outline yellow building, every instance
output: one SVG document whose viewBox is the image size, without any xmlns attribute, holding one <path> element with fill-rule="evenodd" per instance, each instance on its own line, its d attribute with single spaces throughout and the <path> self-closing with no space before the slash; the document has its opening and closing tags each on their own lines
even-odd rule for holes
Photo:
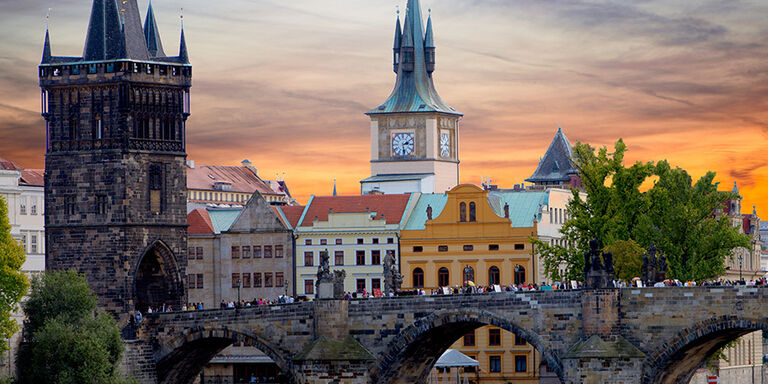
<svg viewBox="0 0 768 384">
<path fill-rule="evenodd" d="M 465 286 L 465 282 L 471 281 L 478 286 L 498 285 L 501 290 L 511 285 L 530 284 L 536 273 L 532 245 L 529 238 L 536 235 L 541 206 L 546 204 L 547 192 L 490 192 L 473 185 L 464 184 L 456 187 L 444 194 L 425 194 L 421 195 L 401 233 L 401 272 L 404 276 L 403 289 L 424 289 L 427 294 L 450 287 Z M 541 359 L 532 347 L 513 334 L 494 327 L 486 326 L 475 330 L 456 341 L 452 347 L 480 362 L 479 383 L 538 383 L 538 363 Z"/>
</svg>

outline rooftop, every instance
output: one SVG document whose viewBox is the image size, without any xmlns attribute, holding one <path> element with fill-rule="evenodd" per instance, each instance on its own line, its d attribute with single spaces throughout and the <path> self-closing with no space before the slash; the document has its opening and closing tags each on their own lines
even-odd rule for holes
<svg viewBox="0 0 768 384">
<path fill-rule="evenodd" d="M 570 175 L 578 173 L 572 161 L 572 146 L 560 127 L 557 132 L 546 152 L 541 159 L 535 172 L 526 181 L 535 183 L 550 182 L 563 182 L 572 180 Z"/>
<path fill-rule="evenodd" d="M 399 224 L 406 210 L 410 196 L 409 194 L 393 194 L 391 195 L 371 195 L 349 196 L 329 196 L 321 197 L 313 196 L 309 202 L 300 225 L 303 226 L 312 226 L 313 222 L 316 218 L 321 221 L 327 221 L 330 212 L 337 213 L 363 213 L 367 212 L 376 213 L 374 219 L 377 220 L 385 219 L 387 224 Z"/>
<path fill-rule="evenodd" d="M 214 188 L 214 185 L 219 184 L 231 185 L 231 192 L 250 193 L 257 191 L 264 195 L 284 195 L 290 197 L 288 190 L 284 182 L 275 182 L 265 181 L 260 178 L 252 167 L 240 166 L 202 165 L 197 165 L 193 167 L 187 166 L 187 189 L 194 190 L 199 190 L 222 191 Z"/>
</svg>

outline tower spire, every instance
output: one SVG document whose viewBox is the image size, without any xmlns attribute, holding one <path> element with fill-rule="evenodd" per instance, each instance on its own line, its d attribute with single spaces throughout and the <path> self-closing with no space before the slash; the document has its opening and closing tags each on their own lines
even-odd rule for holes
<svg viewBox="0 0 768 384">
<path fill-rule="evenodd" d="M 164 52 L 161 39 L 157 25 L 155 15 L 153 9 L 152 2 L 150 1 L 143 29 L 148 51 L 151 57 L 164 57 L 166 56 Z"/>
<path fill-rule="evenodd" d="M 400 11 L 398 5 L 397 12 L 397 18 L 395 31 L 395 35 L 393 49 L 393 68 L 395 73 L 398 73 L 399 69 L 400 59 L 400 54 L 402 42 L 402 30 L 400 20 Z"/>
<path fill-rule="evenodd" d="M 46 17 L 46 31 L 45 36 L 43 53 L 41 63 L 42 64 L 52 63 L 52 55 L 50 43 L 49 30 L 49 23 L 50 13 L 51 9 L 49 7 Z"/>
<path fill-rule="evenodd" d="M 185 39 L 183 20 L 183 8 L 181 8 L 181 13 L 180 17 L 181 21 L 181 33 L 180 44 L 179 59 L 182 64 L 189 64 L 189 60 L 187 47 Z"/>
<path fill-rule="evenodd" d="M 425 63 L 427 72 L 431 75 L 435 69 L 435 54 L 436 48 L 435 48 L 433 31 L 432 26 L 431 13 L 431 9 L 429 9 L 429 15 L 428 19 L 424 45 L 425 55 Z"/>
</svg>

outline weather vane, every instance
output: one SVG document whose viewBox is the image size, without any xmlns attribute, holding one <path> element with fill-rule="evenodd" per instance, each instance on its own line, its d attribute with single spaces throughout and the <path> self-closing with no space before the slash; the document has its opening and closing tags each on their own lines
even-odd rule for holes
<svg viewBox="0 0 768 384">
<path fill-rule="evenodd" d="M 183 14 L 184 10 L 183 6 L 181 9 L 180 7 L 180 14 L 181 26 L 183 30 L 184 15 Z"/>
<path fill-rule="evenodd" d="M 48 11 L 45 18 L 46 18 L 46 29 L 50 28 L 49 27 L 49 21 L 52 8 L 48 8 Z"/>
</svg>

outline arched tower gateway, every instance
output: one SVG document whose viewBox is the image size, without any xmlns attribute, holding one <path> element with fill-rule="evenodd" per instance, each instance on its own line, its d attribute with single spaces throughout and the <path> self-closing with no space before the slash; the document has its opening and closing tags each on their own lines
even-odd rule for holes
<svg viewBox="0 0 768 384">
<path fill-rule="evenodd" d="M 94 0 L 84 50 L 83 57 L 56 57 L 51 55 L 50 40 L 47 30 L 39 75 L 42 92 L 42 115 L 45 119 L 47 144 L 45 184 L 46 267 L 50 270 L 74 269 L 85 274 L 91 286 L 98 294 L 100 306 L 120 316 L 124 324 L 130 310 L 167 305 L 180 306 L 185 300 L 184 280 L 186 265 L 186 222 L 185 123 L 190 113 L 191 70 L 182 26 L 179 56 L 169 57 L 164 54 L 151 4 L 143 28 L 136 0 Z"/>
<path fill-rule="evenodd" d="M 399 15 L 395 29 L 394 54 L 394 68 L 397 78 L 393 92 L 383 104 L 367 113 L 371 120 L 371 177 L 361 181 L 362 194 L 374 192 L 391 193 L 422 192 L 427 193 L 442 193 L 458 185 L 459 173 L 459 121 L 463 115 L 441 99 L 434 86 L 433 75 L 435 68 L 435 46 L 431 15 L 428 19 L 425 32 L 419 0 L 409 0 L 402 32 Z"/>
</svg>

